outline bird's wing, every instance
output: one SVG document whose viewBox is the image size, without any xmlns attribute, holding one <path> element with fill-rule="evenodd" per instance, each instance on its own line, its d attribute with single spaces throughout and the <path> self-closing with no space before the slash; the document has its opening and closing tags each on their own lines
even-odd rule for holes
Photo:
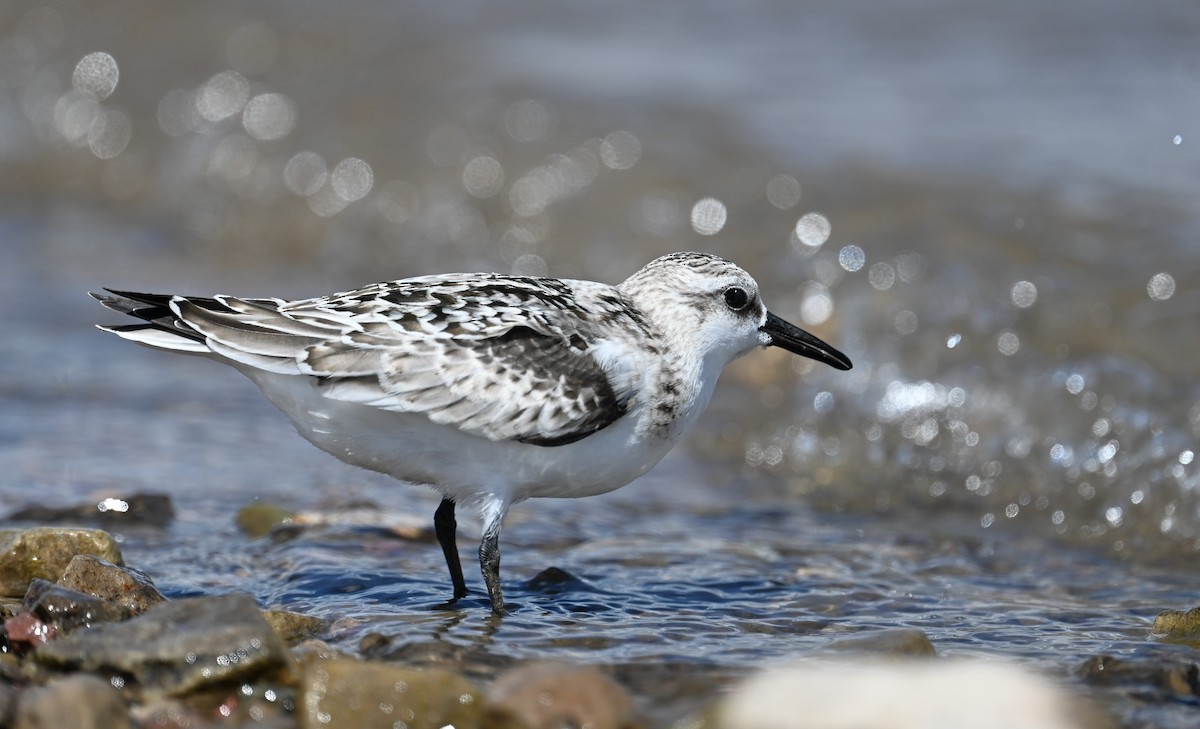
<svg viewBox="0 0 1200 729">
<path fill-rule="evenodd" d="M 203 335 L 211 350 L 238 362 L 277 373 L 314 375 L 324 396 L 392 411 L 422 413 L 432 421 L 497 440 L 517 440 L 544 446 L 565 445 L 607 426 L 622 415 L 639 384 L 637 354 L 606 337 L 595 316 L 637 319 L 615 292 L 602 298 L 600 311 L 581 308 L 570 285 L 557 280 L 481 275 L 428 277 L 381 284 L 328 297 L 290 302 L 228 298 L 192 299 L 176 297 L 170 304 L 183 322 Z"/>
</svg>

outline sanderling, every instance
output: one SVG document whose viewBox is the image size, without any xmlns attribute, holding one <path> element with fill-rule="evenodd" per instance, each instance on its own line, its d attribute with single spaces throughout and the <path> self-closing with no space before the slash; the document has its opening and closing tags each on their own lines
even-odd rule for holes
<svg viewBox="0 0 1200 729">
<path fill-rule="evenodd" d="M 757 347 L 773 346 L 846 370 L 851 360 L 821 340 L 767 311 L 754 278 L 737 266 L 713 255 L 685 252 L 659 257 L 616 286 L 587 281 L 488 274 L 433 275 L 377 284 L 330 296 L 290 301 L 275 298 L 197 297 L 113 291 L 92 295 L 109 308 L 143 321 L 100 329 L 155 348 L 200 355 L 231 365 L 251 379 L 309 441 L 343 461 L 436 489 L 443 497 L 433 521 L 452 579 L 454 601 L 468 594 L 456 546 L 455 504 L 476 506 L 484 524 L 478 558 L 494 612 L 505 612 L 499 573 L 499 535 L 510 506 L 531 497 L 579 497 L 611 492 L 645 473 L 668 452 L 704 410 L 725 364 Z"/>
</svg>

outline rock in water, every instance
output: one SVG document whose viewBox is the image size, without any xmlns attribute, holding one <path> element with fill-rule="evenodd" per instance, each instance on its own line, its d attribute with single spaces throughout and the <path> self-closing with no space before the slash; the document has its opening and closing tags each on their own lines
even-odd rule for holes
<svg viewBox="0 0 1200 729">
<path fill-rule="evenodd" d="M 121 675 L 133 681 L 133 687 L 147 696 L 181 695 L 207 685 L 249 680 L 287 665 L 288 658 L 285 647 L 263 617 L 253 599 L 245 594 L 213 597 L 186 598 L 162 603 L 140 616 L 121 623 L 105 624 L 61 638 L 39 648 L 34 655 L 38 663 L 51 668 Z"/>
</svg>

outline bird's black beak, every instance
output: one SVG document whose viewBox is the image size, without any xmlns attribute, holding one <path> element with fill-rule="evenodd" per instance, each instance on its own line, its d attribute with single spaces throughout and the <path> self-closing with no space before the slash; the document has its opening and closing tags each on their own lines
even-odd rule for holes
<svg viewBox="0 0 1200 729">
<path fill-rule="evenodd" d="M 817 337 L 767 311 L 765 323 L 760 327 L 760 331 L 768 335 L 770 339 L 769 345 L 777 346 L 795 354 L 816 360 L 840 370 L 849 370 L 853 366 L 849 358 Z"/>
</svg>

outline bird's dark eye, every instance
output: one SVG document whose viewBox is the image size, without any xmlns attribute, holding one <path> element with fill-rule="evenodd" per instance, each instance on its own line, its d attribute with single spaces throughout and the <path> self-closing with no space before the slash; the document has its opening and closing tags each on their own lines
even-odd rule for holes
<svg viewBox="0 0 1200 729">
<path fill-rule="evenodd" d="M 743 289 L 739 287 L 730 287 L 724 291 L 724 298 L 727 305 L 734 311 L 739 311 L 745 308 L 748 304 L 750 300 L 748 293 Z"/>
</svg>

